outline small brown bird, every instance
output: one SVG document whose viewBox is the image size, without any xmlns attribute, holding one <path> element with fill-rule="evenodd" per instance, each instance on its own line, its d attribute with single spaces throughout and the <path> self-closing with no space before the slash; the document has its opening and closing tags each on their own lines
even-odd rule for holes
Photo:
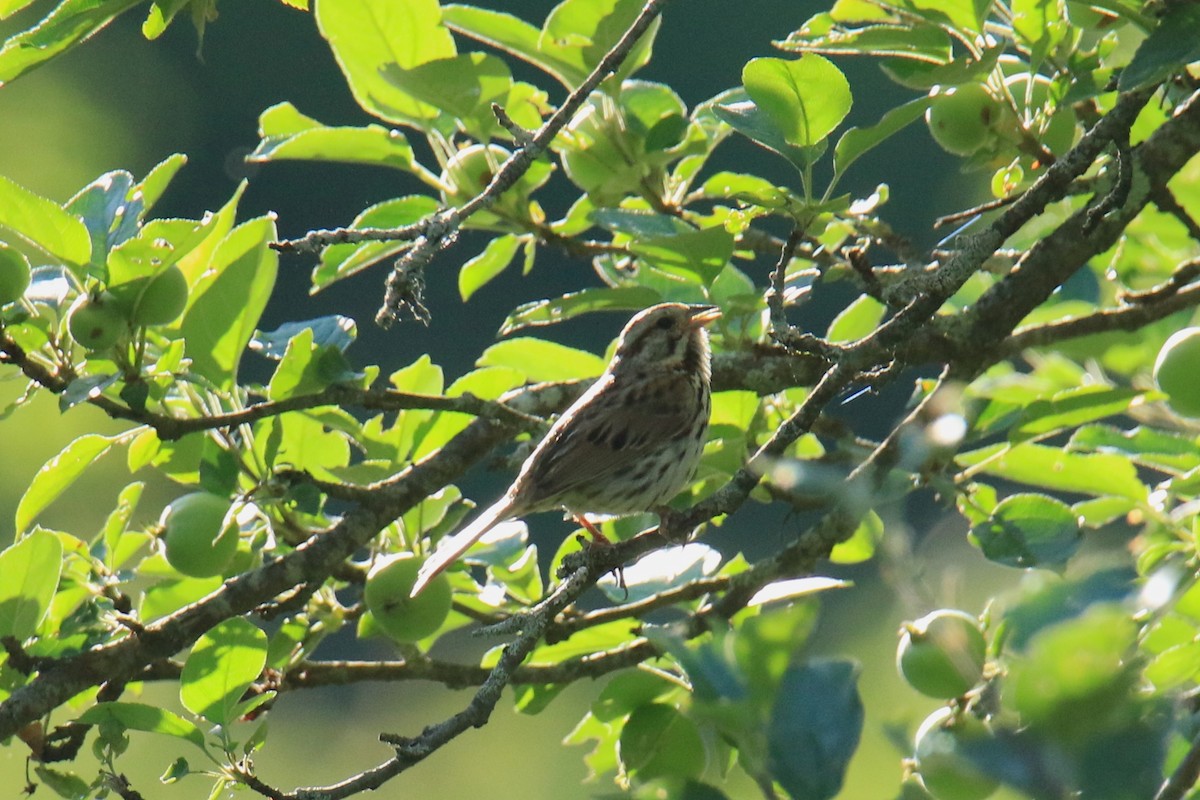
<svg viewBox="0 0 1200 800">
<path fill-rule="evenodd" d="M 710 411 L 710 351 L 706 326 L 721 316 L 717 307 L 663 303 L 636 314 L 623 329 L 612 361 L 590 389 L 563 413 L 527 459 L 507 493 L 458 533 L 445 538 L 422 567 L 411 593 L 413 597 L 497 523 L 531 513 L 561 508 L 595 533 L 583 514 L 623 515 L 659 509 L 693 477 L 704 444 Z"/>
</svg>

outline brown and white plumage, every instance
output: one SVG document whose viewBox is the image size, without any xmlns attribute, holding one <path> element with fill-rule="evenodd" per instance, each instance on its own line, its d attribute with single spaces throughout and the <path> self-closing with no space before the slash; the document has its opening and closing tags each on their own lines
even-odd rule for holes
<svg viewBox="0 0 1200 800">
<path fill-rule="evenodd" d="M 412 592 L 413 597 L 497 523 L 531 513 L 561 508 L 579 519 L 585 514 L 624 515 L 663 507 L 691 478 L 700 458 L 710 413 L 710 353 L 706 326 L 720 316 L 715 307 L 664 303 L 639 312 L 624 327 L 612 360 L 591 388 L 565 411 L 526 460 L 509 491 L 462 530 L 443 540 L 421 569 Z"/>
</svg>

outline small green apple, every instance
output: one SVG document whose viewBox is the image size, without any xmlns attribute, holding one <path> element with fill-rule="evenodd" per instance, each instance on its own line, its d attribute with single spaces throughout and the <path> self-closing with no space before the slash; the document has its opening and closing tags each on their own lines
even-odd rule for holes
<svg viewBox="0 0 1200 800">
<path fill-rule="evenodd" d="M 207 492 L 195 492 L 176 499 L 164 510 L 160 523 L 163 527 L 167 561 L 179 572 L 192 577 L 209 577 L 222 574 L 233 560 L 239 539 L 238 527 L 235 521 L 226 519 L 232 506 L 228 498 Z"/>
<path fill-rule="evenodd" d="M 415 642 L 436 632 L 447 618 L 451 608 L 452 592 L 448 579 L 443 575 L 436 576 L 416 598 L 409 596 L 423 560 L 413 554 L 405 553 L 381 559 L 368 574 L 364 591 L 364 600 L 376 622 L 390 637 L 399 642 Z"/>
</svg>

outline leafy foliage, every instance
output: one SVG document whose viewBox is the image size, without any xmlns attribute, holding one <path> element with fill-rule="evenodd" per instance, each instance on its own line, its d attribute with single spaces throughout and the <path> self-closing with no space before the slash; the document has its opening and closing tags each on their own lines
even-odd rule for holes
<svg viewBox="0 0 1200 800">
<path fill-rule="evenodd" d="M 1195 314 L 1200 242 L 1200 15 L 1186 2 L 838 0 L 742 69 L 741 84 L 689 109 L 673 87 L 633 77 L 651 60 L 661 2 L 564 0 L 538 25 L 505 12 L 427 0 L 320 1 L 311 13 L 368 124 L 328 126 L 285 101 L 262 111 L 253 162 L 321 161 L 381 167 L 408 176 L 425 191 L 376 201 L 343 229 L 280 242 L 272 215 L 238 221 L 243 183 L 219 209 L 196 219 L 153 218 L 152 209 L 186 158 L 172 155 L 142 178 L 110 171 L 61 205 L 0 177 L 0 239 L 33 267 L 25 293 L 0 307 L 0 373 L 57 396 L 62 413 L 91 404 L 127 427 L 78 437 L 37 471 L 15 510 L 16 541 L 0 554 L 0 741 L 28 748 L 40 781 L 63 797 L 102 797 L 118 784 L 131 735 L 156 734 L 180 746 L 163 782 L 195 784 L 188 758 L 204 758 L 215 796 L 236 783 L 269 797 L 295 797 L 260 780 L 249 756 L 272 742 L 265 722 L 278 692 L 407 676 L 481 688 L 466 710 L 412 738 L 388 737 L 394 758 L 317 793 L 336 798 L 376 788 L 486 719 L 509 684 L 521 711 L 536 714 L 576 679 L 610 675 L 567 742 L 593 745 L 587 765 L 638 797 L 725 797 L 735 769 L 768 797 L 828 799 L 839 794 L 867 720 L 854 662 L 814 657 L 807 645 L 833 565 L 898 559 L 905 497 L 936 496 L 986 558 L 1011 570 L 1013 587 L 985 613 L 986 665 L 972 664 L 971 686 L 933 711 L 914 744 L 903 734 L 909 790 L 954 800 L 954 786 L 1005 787 L 1029 798 L 1189 797 L 1197 778 L 1193 696 L 1200 681 L 1196 422 L 1175 412 L 1195 406 L 1196 385 L 1155 386 L 1150 372 L 1161 343 Z M 477 461 L 543 426 L 605 368 L 605 356 L 542 339 L 545 328 L 598 311 L 632 311 L 665 300 L 719 305 L 712 423 L 700 471 L 659 526 L 666 535 L 740 524 L 744 504 L 777 504 L 806 514 L 773 554 L 753 559 L 698 541 L 668 548 L 648 516 L 603 522 L 613 547 L 555 553 L 549 586 L 523 523 L 499 525 L 447 577 L 454 605 L 397 643 L 395 660 L 330 664 L 316 649 L 340 630 L 365 639 L 412 627 L 367 612 L 363 587 L 373 566 L 428 553 L 474 506 L 455 485 Z M 357 323 L 337 315 L 260 330 L 283 250 L 316 253 L 314 292 L 395 258 L 382 319 L 421 311 L 423 282 L 443 280 L 461 229 L 486 234 L 483 251 L 463 254 L 456 284 L 464 303 L 518 263 L 527 275 L 546 250 L 591 264 L 576 290 L 517 306 L 473 370 L 449 383 L 433 352 L 388 375 L 349 356 Z M 923 116 L 934 138 L 993 189 L 994 201 L 956 217 L 973 225 L 929 254 L 888 227 L 886 183 L 864 198 L 837 192 L 862 156 Z M 101 459 L 123 459 L 130 476 L 156 472 L 187 493 L 218 495 L 238 548 L 219 575 L 180 569 L 165 558 L 162 525 L 140 523 L 141 480 L 128 483 L 100 531 L 50 531 L 38 522 Z M 62 3 L 0 47 L 0 85 L 79 44 L 126 10 L 147 11 L 144 34 L 155 39 L 185 9 L 200 30 L 214 18 L 214 1 Z M 846 392 L 892 383 L 911 387 L 909 405 L 878 440 L 827 413 Z M 834 58 L 869 57 L 903 90 L 875 124 L 844 128 L 854 91 Z M 430 656 L 433 646 L 480 623 L 512 640 L 469 666 Z M 780 156 L 771 177 L 713 167 L 714 152 L 736 134 Z M 179 713 L 124 697 L 139 680 L 178 683 Z M 47 767 L 73 760 L 88 737 L 104 768 L 96 777 Z M 839 304 L 820 331 L 791 323 L 818 296 Z M 552 220 L 540 200 L 556 185 L 573 193 L 569 211 Z M 263 384 L 244 377 L 247 350 L 265 357 L 273 372 Z M 150 291 L 179 273 L 186 300 Z M 0 1 L 0 19 L 29 4 Z"/>
</svg>

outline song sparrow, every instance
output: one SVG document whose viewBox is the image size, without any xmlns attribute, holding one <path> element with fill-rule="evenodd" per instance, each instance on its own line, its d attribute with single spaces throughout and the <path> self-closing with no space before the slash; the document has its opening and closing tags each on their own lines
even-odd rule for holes
<svg viewBox="0 0 1200 800">
<path fill-rule="evenodd" d="M 563 413 L 525 462 L 507 493 L 462 530 L 444 540 L 422 567 L 412 591 L 413 597 L 497 523 L 531 513 L 562 508 L 593 531 L 583 514 L 624 515 L 662 508 L 691 478 L 699 461 L 710 415 L 710 353 L 706 326 L 721 315 L 716 307 L 666 303 L 639 312 L 623 328 L 613 359 L 591 388 Z"/>
</svg>

